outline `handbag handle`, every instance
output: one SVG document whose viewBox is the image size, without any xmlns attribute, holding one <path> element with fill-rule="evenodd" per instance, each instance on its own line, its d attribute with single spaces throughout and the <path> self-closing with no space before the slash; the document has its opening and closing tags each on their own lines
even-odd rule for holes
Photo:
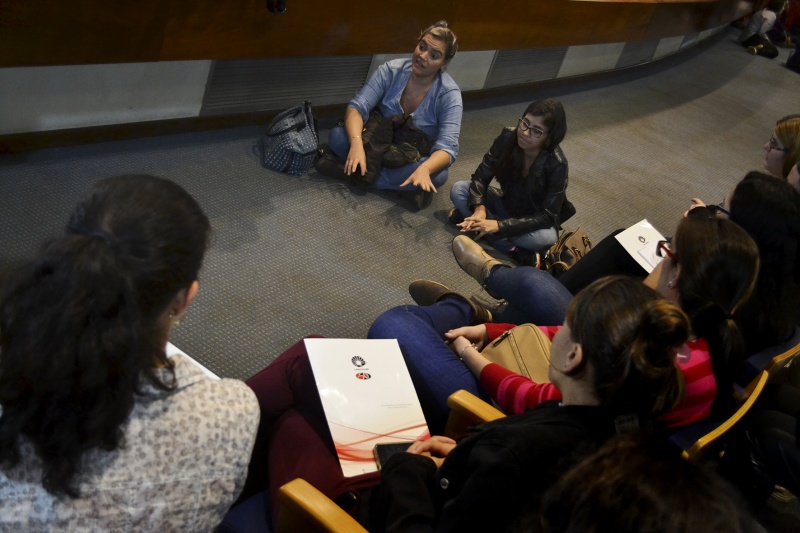
<svg viewBox="0 0 800 533">
<path fill-rule="evenodd" d="M 267 0 L 267 8 L 271 13 L 276 14 L 283 14 L 286 10 L 286 0 Z"/>
</svg>

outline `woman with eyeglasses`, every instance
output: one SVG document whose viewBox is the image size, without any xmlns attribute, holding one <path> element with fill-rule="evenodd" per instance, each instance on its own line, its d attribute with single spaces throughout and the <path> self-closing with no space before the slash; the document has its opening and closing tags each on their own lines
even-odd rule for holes
<svg viewBox="0 0 800 533">
<path fill-rule="evenodd" d="M 800 114 L 792 114 L 782 118 L 777 122 L 772 135 L 769 140 L 764 146 L 765 154 L 764 168 L 771 174 L 780 178 L 787 179 L 793 167 L 800 163 Z"/>
<path fill-rule="evenodd" d="M 648 428 L 653 419 L 676 404 L 682 394 L 682 379 L 674 364 L 675 350 L 688 339 L 690 324 L 682 310 L 639 282 L 619 276 L 600 279 L 572 301 L 562 327 L 551 345 L 550 376 L 564 394 L 559 401 L 548 402 L 523 414 L 484 424 L 458 443 L 441 435 L 413 443 L 406 452 L 393 455 L 378 472 L 343 478 L 315 385 L 313 373 L 301 341 L 248 381 L 263 404 L 260 431 L 269 435 L 268 469 L 270 491 L 274 493 L 285 483 L 300 476 L 368 524 L 369 531 L 507 531 L 521 511 L 538 508 L 539 498 L 579 457 L 590 453 L 613 434 L 637 427 Z M 274 517 L 280 512 L 280 502 L 273 500 Z"/>
<path fill-rule="evenodd" d="M 383 313 L 373 324 L 368 334 L 369 338 L 397 338 L 428 420 L 443 423 L 447 413 L 447 397 L 456 390 L 465 389 L 485 399 L 492 399 L 507 413 L 519 413 L 545 400 L 558 398 L 560 393 L 552 383 L 537 383 L 489 361 L 480 351 L 518 323 L 538 324 L 549 337 L 559 328 L 547 327 L 561 323 L 572 296 L 569 292 L 550 290 L 559 282 L 546 272 L 528 267 L 509 267 L 486 254 L 486 267 L 492 277 L 502 277 L 525 268 L 530 274 L 513 287 L 514 295 L 506 294 L 510 303 L 525 301 L 517 310 L 515 323 L 477 323 L 474 303 L 435 282 L 417 281 L 408 289 L 419 306 L 400 306 Z M 739 225 L 703 209 L 681 220 L 672 241 L 661 243 L 659 249 L 664 259 L 645 281 L 666 299 L 679 305 L 691 320 L 694 338 L 681 348 L 676 361 L 686 378 L 686 396 L 678 406 L 660 419 L 666 427 L 675 427 L 704 419 L 715 407 L 723 409 L 731 395 L 734 371 L 747 353 L 737 316 L 755 285 L 759 262 L 757 245 Z M 503 314 L 498 320 L 509 320 Z"/>
<path fill-rule="evenodd" d="M 782 344 L 790 340 L 800 319 L 800 252 L 797 244 L 800 240 L 800 195 L 788 182 L 762 172 L 754 171 L 746 175 L 719 206 L 695 206 L 687 212 L 697 214 L 713 212 L 717 217 L 728 217 L 742 227 L 758 245 L 761 265 L 755 296 L 746 303 L 742 312 L 747 317 L 742 324 L 749 354 L 754 354 L 768 347 Z M 494 268 L 499 262 L 466 236 L 457 236 L 452 243 L 457 263 L 491 294 L 507 301 L 501 313 L 493 313 L 495 320 L 518 324 L 528 322 L 540 324 L 556 323 L 563 310 L 563 302 L 574 290 L 564 279 L 575 269 L 588 280 L 609 271 L 622 271 L 629 275 L 644 279 L 646 273 L 637 263 L 626 270 L 627 262 L 634 262 L 627 252 L 602 254 L 603 250 L 596 247 L 572 269 L 556 280 L 546 272 L 530 267 Z M 481 313 L 488 312 L 473 303 Z"/>
<path fill-rule="evenodd" d="M 494 247 L 526 263 L 535 261 L 535 253 L 556 243 L 562 208 L 565 202 L 568 179 L 568 164 L 560 145 L 565 136 L 567 128 L 565 113 L 561 102 L 551 99 L 535 101 L 527 107 L 516 128 L 506 127 L 495 140 L 469 181 L 458 181 L 451 190 L 451 199 L 454 205 L 448 218 L 465 232 L 475 232 L 479 238 L 487 235 Z M 500 190 L 489 186 L 493 179 L 500 185 Z"/>
<path fill-rule="evenodd" d="M 569 270 L 559 276 L 559 280 L 572 294 L 576 293 L 595 279 L 604 275 L 620 273 L 642 278 L 647 274 L 616 239 L 615 235 L 624 230 L 620 229 L 601 240 L 596 242 L 591 252 Z M 764 168 L 773 176 L 787 181 L 796 190 L 800 192 L 800 177 L 797 166 L 800 161 L 800 114 L 791 114 L 778 120 L 769 141 L 764 144 L 765 155 Z M 718 205 L 710 206 L 721 215 L 726 215 L 728 202 L 727 197 Z M 701 199 L 694 198 L 689 209 L 706 205 Z M 454 246 L 454 253 L 459 254 Z"/>
</svg>

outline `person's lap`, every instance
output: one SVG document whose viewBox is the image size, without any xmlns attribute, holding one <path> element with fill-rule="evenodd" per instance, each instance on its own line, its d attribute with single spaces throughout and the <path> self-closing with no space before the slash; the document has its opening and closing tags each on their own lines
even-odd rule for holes
<svg viewBox="0 0 800 533">
<path fill-rule="evenodd" d="M 537 229 L 533 231 L 511 237 L 502 237 L 490 234 L 485 237 L 486 242 L 502 252 L 507 254 L 514 246 L 533 252 L 539 252 L 547 248 L 556 242 L 559 233 L 555 227 Z M 469 204 L 469 181 L 460 181 L 455 183 L 451 189 L 451 200 L 462 217 L 466 218 L 472 214 L 472 210 Z M 492 188 L 488 188 L 485 199 L 485 205 L 488 219 L 497 220 L 503 220 L 513 217 L 502 204 L 502 199 L 492 192 Z"/>
<path fill-rule="evenodd" d="M 446 331 L 469 324 L 471 310 L 467 304 L 448 299 L 429 307 L 411 306 L 396 307 L 381 314 L 373 323 L 368 333 L 368 338 L 393 338 L 397 339 L 406 362 L 432 435 L 444 431 L 449 410 L 446 399 L 454 392 L 463 389 L 487 400 L 489 396 L 482 390 L 477 379 L 444 342 L 443 336 Z"/>
<path fill-rule="evenodd" d="M 375 189 L 406 191 L 415 191 L 420 189 L 414 185 L 399 186 L 409 178 L 418 167 L 429 158 L 423 157 L 419 161 L 397 168 L 383 168 L 371 187 Z M 343 126 L 335 126 L 329 134 L 328 143 L 333 153 L 344 162 L 347 158 L 350 147 L 350 143 Z M 449 176 L 448 167 L 431 175 L 431 181 L 437 189 L 445 184 Z"/>
</svg>

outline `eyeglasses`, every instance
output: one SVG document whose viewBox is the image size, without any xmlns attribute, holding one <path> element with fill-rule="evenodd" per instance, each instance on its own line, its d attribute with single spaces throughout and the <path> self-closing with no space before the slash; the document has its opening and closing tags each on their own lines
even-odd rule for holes
<svg viewBox="0 0 800 533">
<path fill-rule="evenodd" d="M 546 132 L 541 129 L 535 126 L 530 125 L 524 118 L 520 118 L 518 122 L 518 126 L 522 132 L 529 132 L 529 134 L 535 138 L 540 138 Z"/>
<path fill-rule="evenodd" d="M 660 257 L 668 257 L 671 259 L 675 259 L 675 254 L 671 251 L 670 246 L 672 237 L 668 237 L 664 240 L 658 241 L 657 245 L 656 254 Z"/>
<path fill-rule="evenodd" d="M 769 150 L 772 151 L 779 151 L 784 152 L 788 151 L 787 148 L 781 148 L 778 144 L 777 140 L 772 136 L 769 141 L 768 146 L 769 144 Z"/>
</svg>

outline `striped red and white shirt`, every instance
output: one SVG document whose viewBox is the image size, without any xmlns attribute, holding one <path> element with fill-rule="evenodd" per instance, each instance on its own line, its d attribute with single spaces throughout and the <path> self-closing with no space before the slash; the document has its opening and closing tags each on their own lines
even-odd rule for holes
<svg viewBox="0 0 800 533">
<path fill-rule="evenodd" d="M 658 418 L 665 427 L 672 428 L 702 420 L 710 414 L 712 404 L 717 393 L 717 388 L 707 343 L 704 339 L 697 339 L 684 344 L 678 354 L 676 363 L 685 377 L 685 395 L 676 407 Z M 537 383 L 526 377 L 515 373 L 493 362 L 483 369 L 480 376 L 480 384 L 506 414 L 520 414 L 544 401 L 561 399 L 561 392 L 551 383 Z M 489 342 L 515 326 L 511 324 L 500 324 L 486 323 Z M 538 326 L 552 341 L 555 334 L 562 326 Z"/>
</svg>

